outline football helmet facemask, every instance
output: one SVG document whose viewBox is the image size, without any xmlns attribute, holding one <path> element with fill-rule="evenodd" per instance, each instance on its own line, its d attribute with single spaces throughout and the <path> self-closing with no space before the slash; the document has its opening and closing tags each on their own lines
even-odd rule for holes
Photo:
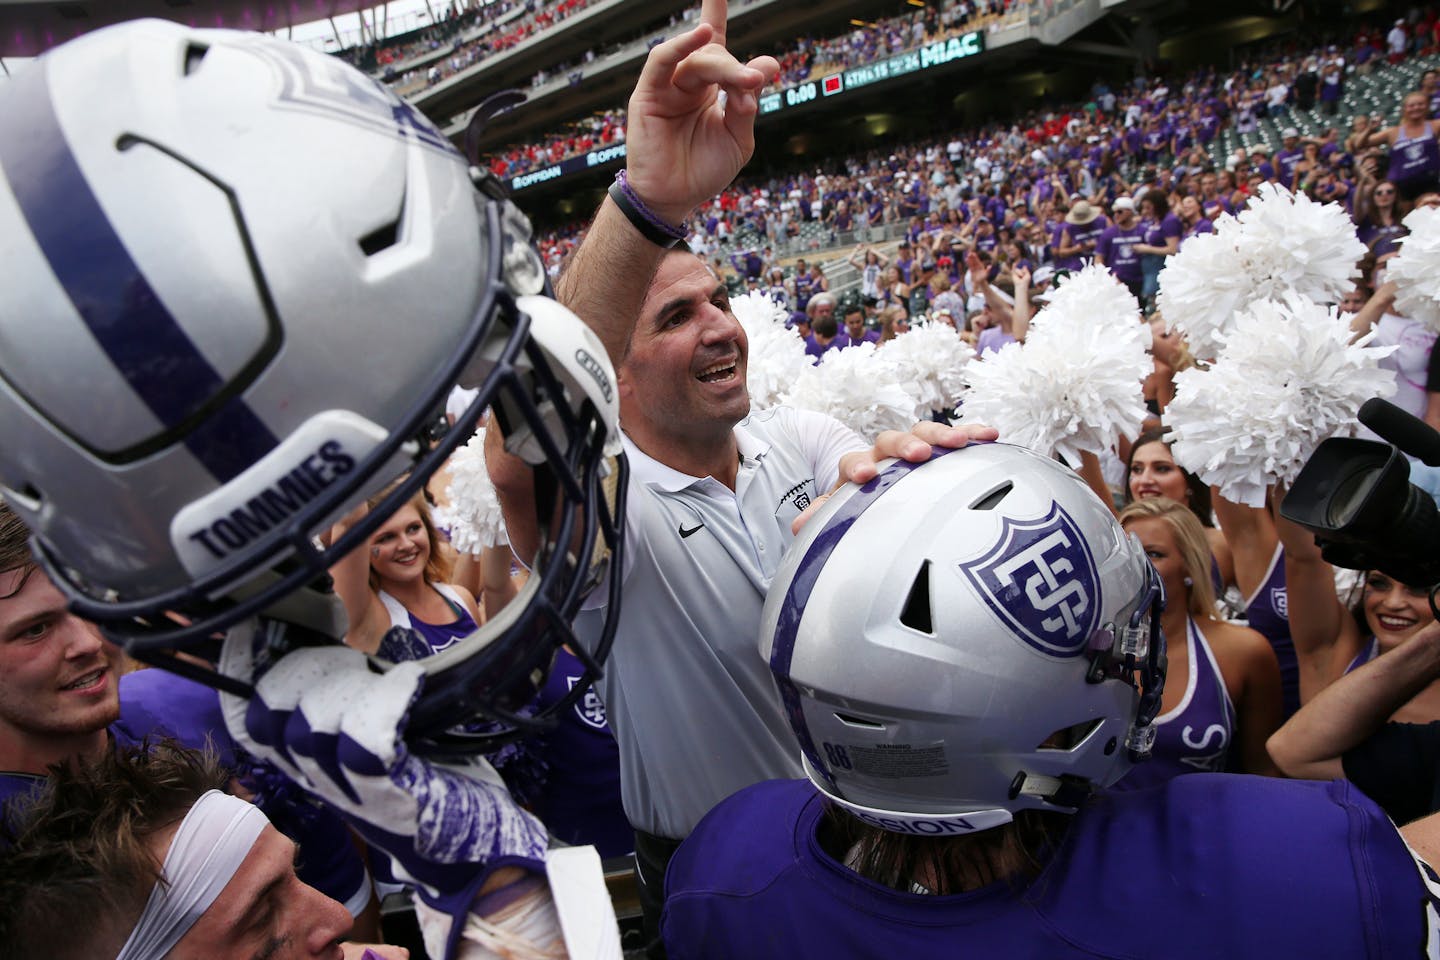
<svg viewBox="0 0 1440 960">
<path fill-rule="evenodd" d="M 1149 750 L 1163 686 L 1164 644 L 1158 628 L 1163 592 L 1143 549 L 1071 470 L 1022 448 L 991 442 L 943 452 L 924 465 L 896 462 L 864 486 L 845 486 L 806 524 L 772 585 L 762 619 L 762 641 L 811 780 L 826 796 L 871 826 L 924 837 L 954 835 L 998 826 L 1024 808 L 1072 812 L 1094 788 L 1110 785 Z"/>
<path fill-rule="evenodd" d="M 526 220 L 492 176 L 470 166 L 430 122 L 380 84 L 333 57 L 257 34 L 188 28 L 164 21 L 136 21 L 97 31 L 50 51 L 0 88 L 0 491 L 33 532 L 36 554 L 73 607 L 138 657 L 195 675 L 172 651 L 204 652 L 225 627 L 260 613 L 330 640 L 344 633 L 335 599 L 316 587 L 332 562 L 366 540 L 472 432 L 487 406 L 495 411 L 510 450 L 534 465 L 543 541 L 530 583 L 506 613 L 425 666 L 430 676 L 410 730 L 420 742 L 478 714 L 500 721 L 504 733 L 537 723 L 516 713 L 538 690 L 555 648 L 573 640 L 568 623 L 619 547 L 624 461 L 619 453 L 613 369 L 595 334 L 553 299 Z M 456 383 L 480 392 L 453 430 L 432 449 L 422 439 Z M 350 507 L 408 473 L 384 501 L 327 548 L 313 538 Z M 204 673 L 207 682 L 244 694 L 251 679 Z M 583 653 L 593 680 L 613 627 L 617 596 L 598 658 Z"/>
</svg>

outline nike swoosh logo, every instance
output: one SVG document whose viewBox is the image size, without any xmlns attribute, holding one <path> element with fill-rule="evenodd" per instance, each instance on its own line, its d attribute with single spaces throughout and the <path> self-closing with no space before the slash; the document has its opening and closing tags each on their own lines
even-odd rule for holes
<svg viewBox="0 0 1440 960">
<path fill-rule="evenodd" d="M 687 530 L 682 524 L 677 530 L 682 538 L 687 538 L 704 527 L 704 523 L 698 524 L 692 528 Z"/>
</svg>

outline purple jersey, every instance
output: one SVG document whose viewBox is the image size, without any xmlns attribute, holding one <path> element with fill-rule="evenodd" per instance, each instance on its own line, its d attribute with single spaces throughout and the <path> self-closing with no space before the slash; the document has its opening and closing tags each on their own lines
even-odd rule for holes
<svg viewBox="0 0 1440 960">
<path fill-rule="evenodd" d="M 622 808 L 618 747 L 610 730 L 604 704 L 592 686 L 540 741 L 540 754 L 546 768 L 546 778 L 534 809 L 551 834 L 568 845 L 594 844 L 603 858 L 622 856 L 632 851 L 635 837 Z M 558 651 L 545 686 L 539 695 L 537 709 L 544 709 L 563 698 L 584 677 L 584 666 L 576 656 L 563 648 Z"/>
<path fill-rule="evenodd" d="M 1425 957 L 1433 902 L 1420 868 L 1394 827 L 1378 807 L 1346 781 L 1301 782 L 1259 777 L 1208 774 L 1180 777 L 1154 789 L 1099 795 L 1081 810 L 1036 879 L 1019 887 L 1003 881 L 953 897 L 895 891 L 851 872 L 823 849 L 818 832 L 824 803 L 807 781 L 769 781 L 744 789 L 711 811 L 675 855 L 668 870 L 663 935 L 671 960 L 913 957 L 1032 958 L 1165 957 L 1169 960 L 1272 960 L 1279 957 Z"/>
<path fill-rule="evenodd" d="M 815 291 L 815 284 L 807 271 L 796 276 L 794 280 L 794 286 L 796 298 L 796 309 L 803 312 Z"/>
<path fill-rule="evenodd" d="M 1057 245 L 1070 246 L 1098 241 L 1101 235 L 1109 226 L 1109 221 L 1103 216 L 1098 216 L 1088 224 L 1076 225 L 1062 222 L 1056 236 Z M 1094 252 L 1092 248 L 1076 255 L 1057 258 L 1055 266 L 1057 270 L 1079 271 Z M 1065 244 L 1061 238 L 1062 234 L 1068 234 L 1070 242 Z"/>
<path fill-rule="evenodd" d="M 1354 657 L 1344 670 L 1344 674 L 1349 674 L 1363 665 L 1372 661 L 1380 655 L 1380 650 L 1378 644 L 1378 639 L 1372 637 L 1371 641 Z"/>
<path fill-rule="evenodd" d="M 1378 257 L 1398 249 L 1398 241 L 1409 233 L 1408 229 L 1401 224 L 1379 225 L 1371 223 L 1368 218 L 1357 227 L 1357 238 Z"/>
<path fill-rule="evenodd" d="M 1214 229 L 1212 221 L 1202 216 L 1195 221 L 1192 225 L 1184 228 L 1181 240 L 1184 241 L 1201 234 L 1213 233 Z"/>
<path fill-rule="evenodd" d="M 1291 150 L 1281 149 L 1275 155 L 1274 160 L 1281 183 L 1288 187 L 1292 184 L 1296 166 L 1303 157 L 1303 151 L 1296 149 Z"/>
<path fill-rule="evenodd" d="M 1156 738 L 1150 759 L 1133 767 L 1113 789 L 1135 790 L 1157 785 L 1182 774 L 1225 771 L 1235 731 L 1235 711 L 1211 648 L 1194 621 L 1187 624 L 1186 651 L 1189 673 L 1185 694 L 1175 708 L 1156 718 Z M 1169 655 L 1174 656 L 1175 650 L 1172 644 Z"/>
<path fill-rule="evenodd" d="M 1420 136 L 1412 138 L 1400 130 L 1390 151 L 1388 178 L 1403 188 L 1432 184 L 1440 175 L 1440 144 L 1427 121 Z"/>
<path fill-rule="evenodd" d="M 837 350 L 849 345 L 848 337 L 843 333 L 838 333 L 829 343 L 821 345 L 814 334 L 807 338 L 805 342 L 805 353 L 812 357 L 812 363 L 819 363 L 828 350 Z"/>
<path fill-rule="evenodd" d="M 1096 252 L 1115 276 L 1125 283 L 1138 283 L 1142 278 L 1139 253 L 1134 250 L 1134 245 L 1144 243 L 1145 232 L 1142 224 L 1137 221 L 1126 229 L 1116 225 L 1110 227 L 1102 233 L 1097 244 Z"/>
<path fill-rule="evenodd" d="M 1008 344 L 1017 342 L 1016 338 L 999 326 L 993 326 L 983 330 L 978 334 L 976 344 L 977 352 L 981 358 L 990 353 L 997 352 Z"/>
<path fill-rule="evenodd" d="M 1264 635 L 1276 654 L 1280 667 L 1285 719 L 1289 718 L 1299 707 L 1299 667 L 1290 633 L 1286 588 L 1283 547 L 1277 545 L 1270 567 L 1262 583 L 1246 602 L 1246 614 L 1249 626 Z"/>
<path fill-rule="evenodd" d="M 0 817 L 9 818 L 8 808 L 13 801 L 21 802 L 45 783 L 45 777 L 33 774 L 6 771 L 0 773 Z"/>
<path fill-rule="evenodd" d="M 1183 231 L 1183 227 L 1178 217 L 1168 211 L 1160 221 L 1148 220 L 1144 221 L 1144 243 L 1151 246 L 1164 247 L 1169 238 L 1174 238 L 1178 241 Z"/>
<path fill-rule="evenodd" d="M 1230 212 L 1230 205 L 1225 198 L 1217 196 L 1210 198 L 1204 198 L 1201 202 L 1202 216 L 1212 222 L 1223 214 Z"/>
</svg>

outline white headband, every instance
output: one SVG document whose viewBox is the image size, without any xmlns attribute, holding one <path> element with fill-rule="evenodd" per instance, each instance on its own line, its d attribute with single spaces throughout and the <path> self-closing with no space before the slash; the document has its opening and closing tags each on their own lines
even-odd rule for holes
<svg viewBox="0 0 1440 960">
<path fill-rule="evenodd" d="M 144 910 L 115 960 L 162 960 L 212 904 L 232 878 L 269 822 L 259 809 L 245 801 L 213 789 L 200 797 L 181 822 L 163 864 L 161 880 L 152 888 Z"/>
</svg>

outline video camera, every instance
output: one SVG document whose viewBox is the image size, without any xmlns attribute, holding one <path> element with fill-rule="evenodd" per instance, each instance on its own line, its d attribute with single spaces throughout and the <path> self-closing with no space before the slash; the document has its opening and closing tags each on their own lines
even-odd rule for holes
<svg viewBox="0 0 1440 960">
<path fill-rule="evenodd" d="M 1375 569 L 1409 586 L 1430 588 L 1432 608 L 1435 604 L 1435 588 L 1440 585 L 1440 509 L 1430 494 L 1409 482 L 1408 454 L 1431 466 L 1440 466 L 1440 433 L 1419 419 L 1380 398 L 1373 398 L 1360 407 L 1358 420 L 1390 443 L 1350 438 L 1334 438 L 1323 441 L 1302 469 L 1280 506 L 1280 515 L 1314 532 L 1324 560 L 1336 566 L 1362 570 Z"/>
</svg>

